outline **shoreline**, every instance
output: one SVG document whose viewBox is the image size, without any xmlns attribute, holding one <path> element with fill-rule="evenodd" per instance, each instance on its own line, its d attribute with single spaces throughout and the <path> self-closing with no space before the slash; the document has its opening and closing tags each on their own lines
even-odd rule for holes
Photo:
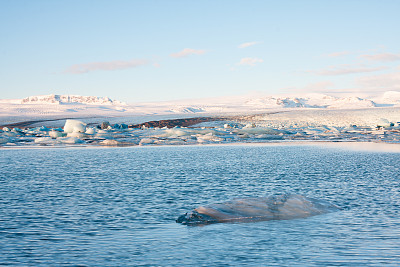
<svg viewBox="0 0 400 267">
<path fill-rule="evenodd" d="M 98 124 L 76 120 L 67 121 L 62 128 L 49 128 L 45 126 L 21 129 L 4 127 L 0 132 L 0 149 L 15 148 L 42 148 L 53 147 L 57 148 L 74 147 L 125 147 L 148 146 L 198 146 L 213 145 L 217 146 L 234 145 L 292 144 L 311 143 L 353 143 L 400 144 L 400 121 L 394 120 L 380 119 L 372 126 L 349 125 L 341 127 L 319 123 L 315 125 L 311 124 L 297 124 L 292 121 L 288 124 L 283 120 L 276 120 L 276 123 L 271 123 L 271 116 L 289 116 L 284 111 L 260 115 L 244 115 L 235 117 L 221 116 L 188 116 L 184 118 L 151 120 L 146 120 L 142 123 L 136 124 L 111 124 L 107 121 Z M 21 126 L 37 121 L 27 121 L 17 125 Z"/>
<path fill-rule="evenodd" d="M 242 146 L 252 146 L 256 147 L 269 146 L 316 146 L 328 148 L 342 149 L 350 151 L 386 152 L 391 153 L 400 153 L 400 143 L 381 142 L 361 141 L 351 141 L 347 140 L 339 141 L 313 140 L 279 140 L 281 141 L 261 142 L 243 142 L 221 143 L 196 144 L 176 145 L 162 145 L 158 144 L 144 145 L 127 145 L 117 146 L 119 145 L 112 146 L 83 144 L 81 145 L 43 145 L 21 146 L 0 146 L 0 151 L 4 150 L 45 149 L 112 149 L 150 148 L 187 147 L 219 147 Z"/>
</svg>

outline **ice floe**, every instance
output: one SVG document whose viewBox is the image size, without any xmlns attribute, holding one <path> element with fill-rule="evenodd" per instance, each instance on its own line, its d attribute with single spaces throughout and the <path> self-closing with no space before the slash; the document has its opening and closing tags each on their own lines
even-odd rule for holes
<svg viewBox="0 0 400 267">
<path fill-rule="evenodd" d="M 377 118 L 374 123 L 354 124 L 354 121 L 346 126 L 333 123 L 323 116 L 317 123 L 304 123 L 300 121 L 271 120 L 272 115 L 258 115 L 250 117 L 236 117 L 230 120 L 222 119 L 202 123 L 188 127 L 177 127 L 170 128 L 146 127 L 134 128 L 123 123 L 113 124 L 106 122 L 88 125 L 84 120 L 66 120 L 63 128 L 38 127 L 32 128 L 4 127 L 0 131 L 0 146 L 65 146 L 69 145 L 106 146 L 125 146 L 180 145 L 225 144 L 238 142 L 247 143 L 261 143 L 291 141 L 348 141 L 400 143 L 400 133 L 399 120 L 392 120 L 395 116 L 388 118 Z M 287 118 L 291 118 L 286 114 Z"/>
</svg>

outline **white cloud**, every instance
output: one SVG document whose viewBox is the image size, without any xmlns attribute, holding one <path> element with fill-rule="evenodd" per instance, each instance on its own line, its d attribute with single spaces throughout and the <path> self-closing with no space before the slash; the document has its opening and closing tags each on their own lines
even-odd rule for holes
<svg viewBox="0 0 400 267">
<path fill-rule="evenodd" d="M 238 46 L 238 48 L 246 48 L 257 44 L 260 42 L 245 42 L 247 43 L 243 43 Z"/>
<path fill-rule="evenodd" d="M 327 54 L 324 56 L 331 57 L 338 57 L 346 55 L 350 53 L 351 52 L 345 51 L 341 51 L 343 52 L 336 52 L 328 54 Z"/>
<path fill-rule="evenodd" d="M 137 59 L 133 59 L 135 60 L 127 61 L 120 61 L 98 62 L 94 62 L 82 64 L 77 64 L 70 66 L 66 71 L 65 69 L 64 73 L 76 74 L 79 74 L 88 73 L 88 72 L 101 70 L 105 71 L 120 70 L 124 69 L 133 68 L 144 65 L 148 64 L 148 60 Z"/>
<path fill-rule="evenodd" d="M 389 73 L 378 75 L 363 77 L 356 80 L 357 83 L 361 86 L 378 90 L 400 90 L 400 72 L 396 72 L 392 73 Z"/>
<path fill-rule="evenodd" d="M 369 60 L 375 61 L 390 62 L 395 61 L 399 61 L 400 59 L 400 54 L 386 53 L 381 53 L 383 54 L 367 55 L 361 55 L 362 58 L 365 58 Z"/>
<path fill-rule="evenodd" d="M 312 71 L 307 71 L 318 75 L 330 76 L 341 75 L 353 74 L 360 73 L 373 72 L 385 69 L 387 69 L 387 67 L 374 67 L 374 68 L 362 66 L 342 65 L 338 65 L 340 66 L 331 66 L 326 69 L 322 70 Z"/>
<path fill-rule="evenodd" d="M 310 83 L 303 87 L 296 87 L 282 88 L 282 90 L 287 91 L 289 91 L 295 93 L 322 93 L 327 91 L 330 87 L 334 86 L 334 83 L 330 81 L 322 81 L 320 82 Z"/>
<path fill-rule="evenodd" d="M 258 63 L 262 63 L 263 61 L 262 59 L 256 58 L 252 58 L 248 57 L 246 58 L 242 58 L 238 64 L 236 65 L 243 65 L 254 66 Z"/>
<path fill-rule="evenodd" d="M 323 82 L 318 82 L 309 84 L 304 87 L 303 90 L 308 91 L 314 92 L 317 91 L 317 92 L 326 90 L 328 88 L 333 86 L 334 84 L 330 81 L 321 81 Z"/>
<path fill-rule="evenodd" d="M 175 53 L 170 54 L 171 57 L 178 58 L 185 57 L 191 55 L 201 55 L 205 53 L 207 51 L 203 50 L 199 50 L 188 48 L 184 48 L 182 51 Z"/>
</svg>

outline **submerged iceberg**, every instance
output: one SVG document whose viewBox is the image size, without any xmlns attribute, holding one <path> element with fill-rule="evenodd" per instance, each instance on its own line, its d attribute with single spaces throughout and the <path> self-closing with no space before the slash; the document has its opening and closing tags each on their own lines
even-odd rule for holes
<svg viewBox="0 0 400 267">
<path fill-rule="evenodd" d="M 225 222 L 249 222 L 271 220 L 283 220 L 309 217 L 338 210 L 338 207 L 325 201 L 306 197 L 301 195 L 293 194 L 285 194 L 266 197 L 248 198 L 244 198 L 234 199 L 230 201 L 203 206 L 197 208 L 180 216 L 175 222 L 187 225 L 200 225 Z"/>
</svg>

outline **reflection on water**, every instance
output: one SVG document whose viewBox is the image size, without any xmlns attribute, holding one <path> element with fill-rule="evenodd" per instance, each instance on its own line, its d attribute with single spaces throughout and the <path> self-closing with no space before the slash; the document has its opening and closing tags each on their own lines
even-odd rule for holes
<svg viewBox="0 0 400 267">
<path fill-rule="evenodd" d="M 254 146 L 166 147 L 144 147 L 93 149 L 72 148 L 64 149 L 0 150 L 0 241 L 1 247 L 0 264 L 10 264 L 40 266 L 81 265 L 97 266 L 154 265 L 170 266 L 181 265 L 266 265 L 270 266 L 311 265 L 376 265 L 400 265 L 400 194 L 399 153 L 348 150 L 316 145 L 282 145 Z M 326 200 L 340 207 L 340 211 L 299 219 L 250 223 L 216 224 L 199 227 L 188 227 L 174 222 L 178 216 L 199 206 L 220 202 L 239 197 L 260 197 L 287 192 Z"/>
<path fill-rule="evenodd" d="M 341 148 L 347 150 L 359 151 L 374 152 L 383 153 L 381 152 L 390 153 L 400 153 L 400 144 L 398 143 L 388 143 L 380 142 L 382 143 L 368 142 L 341 142 L 331 143 L 327 142 L 322 145 L 328 148 Z"/>
</svg>

